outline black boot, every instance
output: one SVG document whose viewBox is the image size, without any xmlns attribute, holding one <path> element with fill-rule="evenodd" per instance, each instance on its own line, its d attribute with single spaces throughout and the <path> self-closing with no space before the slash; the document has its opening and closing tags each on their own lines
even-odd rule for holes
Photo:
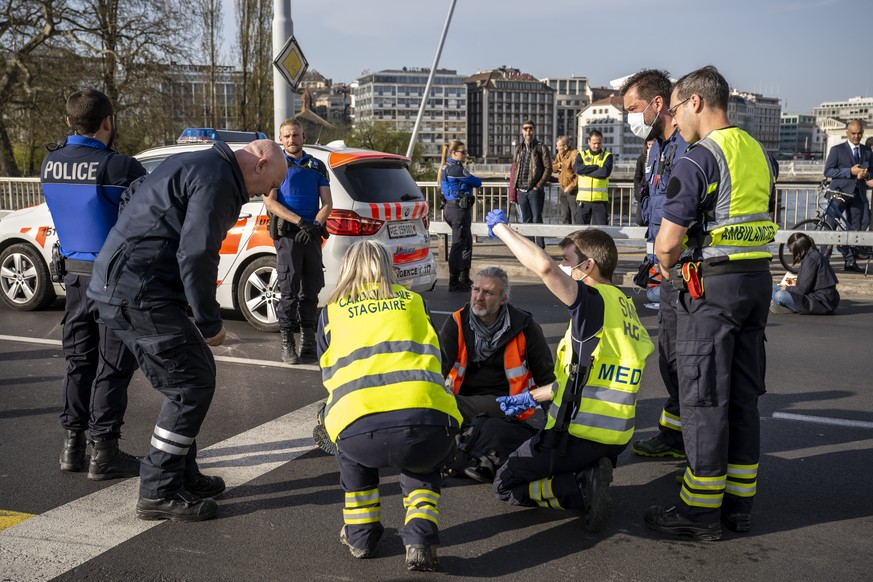
<svg viewBox="0 0 873 582">
<path fill-rule="evenodd" d="M 458 284 L 462 291 L 470 291 L 472 288 L 473 282 L 470 278 L 470 269 L 463 269 L 460 274 Z"/>
<path fill-rule="evenodd" d="M 294 334 L 291 330 L 281 330 L 282 352 L 282 361 L 287 364 L 299 364 L 300 362 L 296 349 Z"/>
<path fill-rule="evenodd" d="M 300 358 L 311 358 L 313 359 L 317 357 L 316 340 L 314 327 L 305 327 L 301 329 L 301 335 Z"/>
<path fill-rule="evenodd" d="M 64 447 L 60 456 L 60 470 L 65 471 L 78 472 L 82 471 L 84 467 L 86 450 L 87 446 L 85 432 L 73 430 L 65 430 Z"/>
<path fill-rule="evenodd" d="M 449 291 L 451 292 L 458 291 L 462 291 L 459 282 L 459 274 L 450 272 L 449 279 Z"/>
<path fill-rule="evenodd" d="M 140 458 L 128 454 L 118 449 L 118 438 L 108 438 L 103 440 L 92 441 L 93 450 L 88 473 L 88 479 L 98 481 L 121 478 L 139 477 L 140 471 Z"/>
</svg>

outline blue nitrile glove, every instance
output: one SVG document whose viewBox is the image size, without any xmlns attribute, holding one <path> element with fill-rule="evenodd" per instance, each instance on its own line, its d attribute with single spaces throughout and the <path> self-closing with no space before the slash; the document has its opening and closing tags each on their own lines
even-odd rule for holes
<svg viewBox="0 0 873 582">
<path fill-rule="evenodd" d="M 504 396 L 496 398 L 501 410 L 508 416 L 515 416 L 524 412 L 537 406 L 536 402 L 531 395 L 529 391 L 525 391 L 521 393 L 513 396 Z"/>
<path fill-rule="evenodd" d="M 508 220 L 505 211 L 501 209 L 494 209 L 488 213 L 486 217 L 486 221 L 488 228 L 488 234 L 490 238 L 496 238 L 492 230 L 495 225 L 500 223 L 504 224 L 508 224 Z"/>
</svg>

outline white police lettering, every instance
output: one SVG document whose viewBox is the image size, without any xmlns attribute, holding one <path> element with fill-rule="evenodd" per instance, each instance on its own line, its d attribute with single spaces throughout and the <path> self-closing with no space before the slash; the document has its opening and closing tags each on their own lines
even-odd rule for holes
<svg viewBox="0 0 873 582">
<path fill-rule="evenodd" d="M 87 162 L 71 163 L 50 161 L 46 163 L 43 179 L 62 180 L 95 181 L 99 162 Z"/>
<path fill-rule="evenodd" d="M 608 382 L 635 386 L 640 383 L 642 375 L 642 370 L 638 368 L 634 368 L 612 364 L 608 365 L 604 363 L 600 367 L 597 378 L 599 380 L 604 380 Z"/>
</svg>

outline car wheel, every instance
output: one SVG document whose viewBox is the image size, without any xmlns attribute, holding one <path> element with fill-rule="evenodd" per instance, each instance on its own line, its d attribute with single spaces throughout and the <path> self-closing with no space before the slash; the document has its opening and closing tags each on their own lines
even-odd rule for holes
<svg viewBox="0 0 873 582">
<path fill-rule="evenodd" d="M 0 290 L 4 303 L 13 309 L 23 311 L 30 311 L 43 309 L 54 301 L 56 297 L 48 268 L 39 252 L 32 246 L 28 244 L 14 244 L 5 249 L 0 255 Z"/>
<path fill-rule="evenodd" d="M 279 329 L 277 311 L 280 294 L 277 277 L 275 256 L 263 256 L 254 260 L 245 266 L 237 283 L 236 292 L 237 306 L 248 322 L 258 330 L 276 333 Z"/>
</svg>

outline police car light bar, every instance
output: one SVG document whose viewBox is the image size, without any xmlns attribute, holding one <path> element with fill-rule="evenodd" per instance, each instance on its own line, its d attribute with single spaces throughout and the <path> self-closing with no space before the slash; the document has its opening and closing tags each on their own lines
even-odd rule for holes
<svg viewBox="0 0 873 582">
<path fill-rule="evenodd" d="M 217 130 L 213 128 L 186 128 L 175 142 L 178 143 L 203 143 L 217 141 L 246 143 L 260 139 L 267 139 L 267 135 L 262 132 L 248 131 L 224 130 Z"/>
</svg>

